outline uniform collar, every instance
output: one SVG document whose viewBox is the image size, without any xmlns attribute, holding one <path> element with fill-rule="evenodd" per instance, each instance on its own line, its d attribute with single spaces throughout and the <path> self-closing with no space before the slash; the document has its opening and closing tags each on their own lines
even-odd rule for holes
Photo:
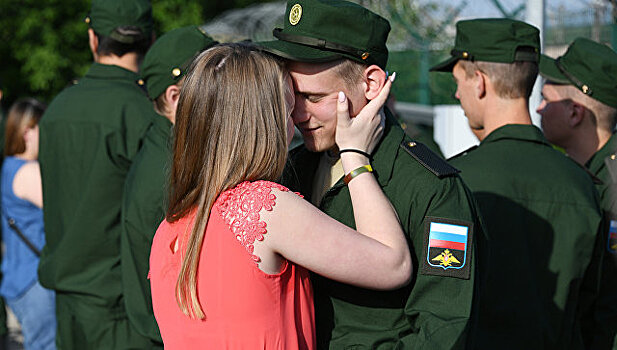
<svg viewBox="0 0 617 350">
<path fill-rule="evenodd" d="M 485 137 L 480 146 L 485 144 L 502 140 L 508 139 L 532 142 L 544 144 L 550 147 L 551 146 L 542 133 L 539 128 L 533 125 L 517 124 L 509 124 L 498 128 Z"/>
<path fill-rule="evenodd" d="M 381 186 L 386 186 L 391 179 L 396 158 L 400 149 L 400 145 L 405 137 L 405 133 L 398 123 L 396 119 L 389 109 L 385 108 L 386 119 L 384 135 L 380 143 L 372 154 L 373 158 L 371 163 L 375 171 L 376 178 Z"/>
<path fill-rule="evenodd" d="M 617 151 L 617 138 L 616 134 L 613 134 L 605 145 L 593 155 L 589 161 L 585 165 L 592 173 L 596 175 L 604 168 L 605 164 L 605 159 Z"/>
<path fill-rule="evenodd" d="M 91 66 L 88 71 L 85 77 L 90 78 L 100 79 L 119 80 L 128 80 L 136 82 L 140 79 L 138 73 L 128 70 L 119 66 L 113 65 L 107 65 L 94 62 Z"/>
<path fill-rule="evenodd" d="M 160 130 L 166 134 L 168 135 L 171 133 L 171 129 L 173 125 L 170 120 L 166 117 L 158 114 L 159 113 L 155 113 L 156 115 L 153 119 L 153 125 L 156 129 Z"/>
</svg>

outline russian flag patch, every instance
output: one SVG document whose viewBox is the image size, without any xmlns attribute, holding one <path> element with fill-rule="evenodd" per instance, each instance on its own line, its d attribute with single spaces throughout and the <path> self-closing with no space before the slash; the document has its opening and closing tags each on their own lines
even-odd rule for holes
<svg viewBox="0 0 617 350">
<path fill-rule="evenodd" d="M 610 220 L 610 224 L 609 228 L 608 237 L 607 247 L 609 252 L 613 254 L 617 254 L 617 220 Z"/>
<path fill-rule="evenodd" d="M 441 218 L 426 217 L 426 230 L 424 244 L 424 259 L 422 269 L 423 274 L 455 277 L 468 279 L 470 274 L 469 261 L 471 257 L 472 233 L 473 226 L 471 223 Z"/>
</svg>

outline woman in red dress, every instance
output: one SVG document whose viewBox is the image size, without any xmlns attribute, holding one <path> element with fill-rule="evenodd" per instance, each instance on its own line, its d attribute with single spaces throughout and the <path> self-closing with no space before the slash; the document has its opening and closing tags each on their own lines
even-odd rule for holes
<svg viewBox="0 0 617 350">
<path fill-rule="evenodd" d="M 150 259 L 150 275 L 154 311 L 166 349 L 315 349 L 313 300 L 308 270 L 345 283 L 376 289 L 395 289 L 409 282 L 412 266 L 408 248 L 395 212 L 370 171 L 356 172 L 348 183 L 357 225 L 357 231 L 339 223 L 275 182 L 281 175 L 285 165 L 288 145 L 293 135 L 293 124 L 290 116 L 294 106 L 294 96 L 291 81 L 280 61 L 248 45 L 226 44 L 213 47 L 199 55 L 192 64 L 181 92 L 175 129 L 168 214 L 155 234 Z M 336 141 L 340 149 L 355 149 L 370 153 L 384 131 L 379 110 L 387 97 L 391 84 L 389 78 L 380 96 L 374 100 L 355 118 L 349 119 L 347 99 L 343 93 L 338 94 Z M 367 156 L 353 152 L 343 152 L 340 157 L 346 174 L 370 164 Z"/>
</svg>

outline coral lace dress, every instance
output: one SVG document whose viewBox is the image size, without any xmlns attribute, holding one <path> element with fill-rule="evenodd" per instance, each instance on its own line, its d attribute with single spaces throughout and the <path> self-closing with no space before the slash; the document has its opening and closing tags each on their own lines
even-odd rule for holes
<svg viewBox="0 0 617 350">
<path fill-rule="evenodd" d="M 276 200 L 271 188 L 288 191 L 285 187 L 268 181 L 257 181 L 242 183 L 220 195 L 211 211 L 201 252 L 197 276 L 197 290 L 200 303 L 206 316 L 203 320 L 191 319 L 180 311 L 175 298 L 175 288 L 186 246 L 196 211 L 173 223 L 163 221 L 159 227 L 154 238 L 150 258 L 150 275 L 154 313 L 159 326 L 166 349 L 315 349 L 313 295 L 307 270 L 288 261 L 279 274 L 267 274 L 258 268 L 259 257 L 252 254 L 255 240 L 267 239 L 266 223 L 260 220 L 260 210 L 273 210 Z M 177 239 L 179 243 L 178 251 L 172 252 Z"/>
</svg>

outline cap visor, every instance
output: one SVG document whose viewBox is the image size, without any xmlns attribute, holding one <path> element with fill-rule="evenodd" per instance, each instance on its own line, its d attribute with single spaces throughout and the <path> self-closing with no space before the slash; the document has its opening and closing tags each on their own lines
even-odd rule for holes
<svg viewBox="0 0 617 350">
<path fill-rule="evenodd" d="M 570 80 L 560 71 L 555 62 L 555 60 L 543 54 L 542 54 L 540 59 L 539 66 L 539 72 L 541 76 L 550 81 L 560 84 L 571 84 Z"/>
<path fill-rule="evenodd" d="M 454 56 L 430 68 L 430 71 L 448 72 L 452 72 L 453 69 L 456 63 L 459 59 L 459 58 Z"/>
<path fill-rule="evenodd" d="M 327 62 L 342 58 L 343 56 L 336 53 L 321 50 L 308 46 L 280 40 L 273 40 L 275 41 L 257 42 L 255 44 L 263 49 L 263 50 L 286 59 L 303 62 Z"/>
</svg>

